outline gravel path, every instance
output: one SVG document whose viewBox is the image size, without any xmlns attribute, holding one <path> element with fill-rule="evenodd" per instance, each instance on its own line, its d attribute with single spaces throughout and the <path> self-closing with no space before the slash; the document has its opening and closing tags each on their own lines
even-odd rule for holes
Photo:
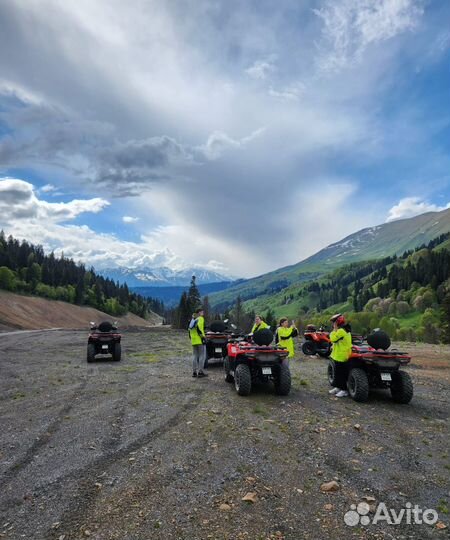
<svg viewBox="0 0 450 540">
<path fill-rule="evenodd" d="M 408 406 L 394 404 L 386 392 L 375 392 L 366 405 L 327 396 L 326 361 L 301 356 L 292 362 L 293 390 L 286 399 L 275 396 L 271 387 L 260 386 L 248 399 L 237 396 L 232 385 L 224 383 L 221 367 L 210 367 L 208 379 L 191 379 L 190 350 L 185 333 L 159 328 L 124 333 L 122 362 L 102 361 L 86 364 L 86 331 L 58 331 L 27 334 L 0 334 L 0 538 L 129 540 L 170 539 L 340 539 L 344 538 L 395 539 L 448 537 L 448 529 L 427 525 L 345 525 L 344 515 L 352 505 L 366 500 L 371 506 L 370 518 L 379 501 L 398 511 L 409 503 L 438 510 L 441 527 L 448 525 L 450 500 L 448 438 L 450 347 L 413 346 L 414 364 L 409 370 L 415 382 L 415 397 Z M 322 494 L 320 485 L 335 479 L 340 490 Z M 241 501 L 250 492 L 255 502 Z"/>
</svg>

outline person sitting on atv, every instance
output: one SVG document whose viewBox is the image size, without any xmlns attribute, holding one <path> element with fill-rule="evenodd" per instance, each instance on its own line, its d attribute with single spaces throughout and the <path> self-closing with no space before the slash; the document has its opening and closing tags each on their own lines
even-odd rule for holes
<svg viewBox="0 0 450 540">
<path fill-rule="evenodd" d="M 349 395 L 347 391 L 348 365 L 348 360 L 352 351 L 352 338 L 349 329 L 350 328 L 342 314 L 335 314 L 330 320 L 334 326 L 329 337 L 332 344 L 331 358 L 334 363 L 337 383 L 336 387 L 330 390 L 329 393 L 338 397 L 346 397 Z"/>
<path fill-rule="evenodd" d="M 285 317 L 280 319 L 279 326 L 276 331 L 275 338 L 276 343 L 280 346 L 287 349 L 289 353 L 287 360 L 288 363 L 290 358 L 294 357 L 295 353 L 294 342 L 293 338 L 298 335 L 298 331 L 293 322 L 289 327 L 289 319 Z"/>
<path fill-rule="evenodd" d="M 193 350 L 193 372 L 192 377 L 196 377 L 200 378 L 208 376 L 203 372 L 206 355 L 205 334 L 204 323 L 204 312 L 202 308 L 198 308 L 194 314 L 189 326 L 189 334 Z"/>
<path fill-rule="evenodd" d="M 256 315 L 254 324 L 251 330 L 251 334 L 253 334 L 258 331 L 263 329 L 270 328 L 270 326 L 264 321 L 260 315 Z"/>
</svg>

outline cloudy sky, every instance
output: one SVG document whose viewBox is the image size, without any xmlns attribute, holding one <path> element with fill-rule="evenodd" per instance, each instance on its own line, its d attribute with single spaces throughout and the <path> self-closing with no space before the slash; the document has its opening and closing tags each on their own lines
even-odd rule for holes
<svg viewBox="0 0 450 540">
<path fill-rule="evenodd" d="M 450 200 L 450 2 L 438 0 L 252 0 L 173 0 L 169 2 L 146 0 L 12 0 L 0 2 L 0 228 L 99 267 L 168 264 L 176 269 L 190 263 L 240 276 L 255 275 L 297 261 L 363 227 L 446 207 Z"/>
</svg>

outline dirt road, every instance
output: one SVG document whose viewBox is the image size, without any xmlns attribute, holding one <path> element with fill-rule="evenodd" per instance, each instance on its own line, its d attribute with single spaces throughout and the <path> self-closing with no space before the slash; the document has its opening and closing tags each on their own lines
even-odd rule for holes
<svg viewBox="0 0 450 540">
<path fill-rule="evenodd" d="M 85 363 L 86 332 L 61 331 L 0 336 L 0 538 L 129 540 L 172 539 L 331 539 L 354 538 L 372 539 L 447 538 L 449 529 L 424 524 L 363 524 L 346 526 L 343 515 L 365 498 L 371 507 L 370 519 L 379 502 L 397 511 L 409 504 L 437 510 L 441 527 L 449 524 L 450 489 L 449 426 L 450 347 L 412 346 L 415 366 L 409 369 L 415 383 L 415 396 L 410 405 L 395 405 L 384 391 L 374 394 L 366 405 L 328 396 L 324 360 L 300 356 L 292 363 L 293 390 L 287 398 L 276 397 L 270 387 L 260 387 L 248 398 L 237 397 L 233 386 L 224 382 L 221 368 L 211 368 L 207 380 L 192 379 L 188 345 L 185 333 L 158 328 L 124 334 L 122 362 Z M 336 479 L 340 491 L 322 494 L 320 484 Z M 254 502 L 241 501 L 248 492 L 254 493 Z"/>
</svg>

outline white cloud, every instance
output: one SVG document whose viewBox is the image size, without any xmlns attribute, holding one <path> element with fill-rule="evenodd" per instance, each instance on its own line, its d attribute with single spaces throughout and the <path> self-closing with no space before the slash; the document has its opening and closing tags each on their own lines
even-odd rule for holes
<svg viewBox="0 0 450 540">
<path fill-rule="evenodd" d="M 305 93 L 306 87 L 304 83 L 300 82 L 296 82 L 289 85 L 283 88 L 279 89 L 269 88 L 269 95 L 273 97 L 281 100 L 290 101 L 297 101 Z"/>
<path fill-rule="evenodd" d="M 450 208 L 450 202 L 445 206 L 440 206 L 424 201 L 419 197 L 408 197 L 402 199 L 390 209 L 386 222 L 412 217 L 427 212 L 438 212 Z"/>
<path fill-rule="evenodd" d="M 265 80 L 269 75 L 275 71 L 275 65 L 273 62 L 273 58 L 265 60 L 259 60 L 255 61 L 252 65 L 245 70 L 245 73 L 250 77 L 257 80 Z"/>
<path fill-rule="evenodd" d="M 52 192 L 57 190 L 56 186 L 55 186 L 51 184 L 47 184 L 43 186 L 39 189 L 40 192 L 47 193 Z"/>
<path fill-rule="evenodd" d="M 319 70 L 325 72 L 336 72 L 360 60 L 366 49 L 370 46 L 390 39 L 408 30 L 414 29 L 423 13 L 422 0 L 344 0 L 340 2 L 333 0 L 326 0 L 324 7 L 314 10 L 315 14 L 323 21 L 322 39 L 319 43 L 320 54 L 318 60 Z"/>
<path fill-rule="evenodd" d="M 101 198 L 97 198 L 82 200 L 75 199 L 66 203 L 50 203 L 46 201 L 38 199 L 35 193 L 33 185 L 20 179 L 10 178 L 0 178 L 0 223 L 6 224 L 12 221 L 20 219 L 40 220 L 44 223 L 48 221 L 56 223 L 72 220 L 84 212 L 97 213 L 101 211 L 111 203 Z"/>
<path fill-rule="evenodd" d="M 128 216 L 123 216 L 122 219 L 123 222 L 128 224 L 130 223 L 134 223 L 138 222 L 140 218 L 136 217 Z"/>
<path fill-rule="evenodd" d="M 216 131 L 210 134 L 205 144 L 197 148 L 203 153 L 206 158 L 212 160 L 219 158 L 228 149 L 237 149 L 242 148 L 249 143 L 263 134 L 266 128 L 259 128 L 247 136 L 240 139 L 233 139 L 225 133 L 220 131 Z"/>
</svg>

